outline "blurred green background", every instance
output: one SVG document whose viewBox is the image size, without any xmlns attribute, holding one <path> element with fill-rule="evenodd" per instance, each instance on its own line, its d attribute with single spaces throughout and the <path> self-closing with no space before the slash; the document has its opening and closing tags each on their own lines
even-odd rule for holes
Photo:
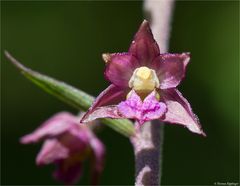
<svg viewBox="0 0 240 186">
<path fill-rule="evenodd" d="M 76 111 L 44 92 L 20 75 L 17 71 L 6 59 L 3 55 L 3 50 L 7 49 L 24 64 L 38 71 L 69 83 L 91 94 L 96 96 L 109 84 L 103 77 L 104 64 L 101 58 L 102 52 L 116 52 L 127 51 L 133 36 L 143 19 L 142 2 L 98 2 L 94 1 L 50 2 L 13 2 L 1 1 L 1 143 L 1 182 L 6 185 L 35 184 L 59 184 L 52 179 L 51 173 L 55 166 L 35 167 L 35 157 L 41 145 L 24 146 L 19 144 L 19 138 L 33 130 L 54 113 L 64 110 Z M 207 139 L 191 133 L 186 129 L 180 126 L 166 125 L 163 155 L 164 160 L 163 164 L 162 185 L 212 185 L 216 182 L 239 182 L 239 76 L 239 1 L 229 1 L 209 2 L 177 1 L 175 9 L 171 37 L 170 52 L 191 52 L 192 57 L 185 80 L 179 88 L 192 105 L 194 111 L 200 119 L 204 130 L 207 134 Z M 105 171 L 102 177 L 101 184 L 134 185 L 134 161 L 133 152 L 128 139 L 106 127 L 99 136 L 107 146 L 107 158 Z M 86 170 L 84 178 L 78 183 L 87 185 L 89 181 Z"/>
</svg>

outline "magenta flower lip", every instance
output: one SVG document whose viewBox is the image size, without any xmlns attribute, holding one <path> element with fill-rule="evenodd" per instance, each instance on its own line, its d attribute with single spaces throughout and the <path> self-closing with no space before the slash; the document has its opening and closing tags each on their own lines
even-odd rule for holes
<svg viewBox="0 0 240 186">
<path fill-rule="evenodd" d="M 55 115 L 48 120 L 41 126 L 31 133 L 21 138 L 21 143 L 25 144 L 34 143 L 41 141 L 44 141 L 42 148 L 37 156 L 36 161 L 36 165 L 44 165 L 54 163 L 57 168 L 53 174 L 54 177 L 65 184 L 71 185 L 77 182 L 81 176 L 83 171 L 83 162 L 89 157 L 92 161 L 92 175 L 91 180 L 92 184 L 97 184 L 99 179 L 100 174 L 102 173 L 104 164 L 105 148 L 101 142 L 92 132 L 88 127 L 79 124 L 79 118 L 67 112 L 62 112 Z"/>
<path fill-rule="evenodd" d="M 92 106 L 86 113 L 80 122 L 88 122 L 100 118 L 111 118 L 115 119 L 124 118 L 133 119 L 137 120 L 140 125 L 147 121 L 158 119 L 164 122 L 178 124 L 185 126 L 191 131 L 205 136 L 197 117 L 193 112 L 189 103 L 176 88 L 181 82 L 185 76 L 186 68 L 190 60 L 190 53 L 167 53 L 161 54 L 158 45 L 154 39 L 148 22 L 144 20 L 134 38 L 131 44 L 128 52 L 122 53 L 103 54 L 103 59 L 106 64 L 106 68 L 104 74 L 107 80 L 111 82 L 111 85 L 102 92 L 96 99 Z"/>
</svg>

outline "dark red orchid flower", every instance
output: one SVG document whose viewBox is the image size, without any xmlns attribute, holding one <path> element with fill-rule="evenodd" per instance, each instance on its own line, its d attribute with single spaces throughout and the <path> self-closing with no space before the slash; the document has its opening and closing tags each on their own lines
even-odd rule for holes
<svg viewBox="0 0 240 186">
<path fill-rule="evenodd" d="M 138 125 L 140 125 L 147 121 L 158 119 L 164 122 L 174 123 L 182 125 L 186 127 L 192 132 L 205 135 L 201 128 L 197 116 L 193 113 L 190 105 L 188 102 L 176 88 L 184 77 L 185 75 L 186 67 L 190 59 L 190 53 L 171 54 L 169 53 L 161 54 L 158 45 L 154 39 L 148 22 L 144 20 L 134 38 L 127 53 L 123 53 L 103 54 L 103 58 L 106 63 L 105 76 L 112 84 L 99 95 L 91 107 L 86 113 L 80 122 L 88 122 L 100 118 L 126 118 L 138 120 Z"/>
</svg>

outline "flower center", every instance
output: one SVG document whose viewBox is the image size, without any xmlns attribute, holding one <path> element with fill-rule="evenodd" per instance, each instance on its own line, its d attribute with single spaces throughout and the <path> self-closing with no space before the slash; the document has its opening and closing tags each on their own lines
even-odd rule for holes
<svg viewBox="0 0 240 186">
<path fill-rule="evenodd" d="M 145 66 L 137 68 L 137 69 L 134 71 L 132 76 L 129 81 L 129 87 L 133 89 L 143 98 L 145 97 L 156 88 L 160 87 L 159 86 L 159 80 L 156 74 L 155 70 L 149 68 Z"/>
</svg>

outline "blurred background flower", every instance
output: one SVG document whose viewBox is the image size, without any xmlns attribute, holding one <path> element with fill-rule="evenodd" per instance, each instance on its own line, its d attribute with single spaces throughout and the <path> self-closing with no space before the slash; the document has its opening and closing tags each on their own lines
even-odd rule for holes
<svg viewBox="0 0 240 186">
<path fill-rule="evenodd" d="M 84 124 L 86 125 L 80 125 L 80 117 L 75 116 L 70 113 L 66 112 L 61 112 L 54 115 L 35 130 L 31 133 L 22 137 L 20 142 L 23 144 L 37 143 L 36 142 L 44 141 L 43 145 L 41 149 L 36 158 L 36 164 L 40 166 L 43 165 L 54 164 L 56 165 L 56 169 L 53 174 L 56 179 L 61 182 L 69 185 L 76 184 L 79 180 L 83 173 L 83 166 L 87 159 L 91 159 L 91 181 L 90 183 L 94 185 L 99 183 L 99 179 L 104 167 L 105 148 L 101 141 L 97 138 L 91 130 L 92 125 L 93 127 L 93 122 Z"/>
<path fill-rule="evenodd" d="M 165 125 L 164 154 L 162 184 L 192 184 L 212 184 L 216 182 L 237 182 L 239 177 L 239 97 L 239 2 L 235 1 L 200 1 L 177 1 L 174 14 L 169 52 L 175 53 L 191 51 L 191 61 L 187 70 L 187 75 L 180 87 L 181 92 L 190 101 L 194 111 L 201 119 L 201 123 L 208 137 L 204 138 L 195 135 L 181 127 L 170 125 Z M 128 47 L 133 36 L 143 19 L 142 8 L 142 2 L 98 2 L 94 1 L 64 2 L 31 2 L 1 1 L 1 41 L 2 49 L 6 49 L 27 66 L 73 85 L 95 96 L 108 85 L 102 74 L 104 67 L 101 57 L 102 52 L 110 52 L 127 51 Z M 19 74 L 1 54 L 1 80 L 2 86 L 1 93 L 1 103 L 2 129 L 1 133 L 2 163 L 2 184 L 57 184 L 49 175 L 53 167 L 45 166 L 39 169 L 33 162 L 39 146 L 24 147 L 18 143 L 19 137 L 33 130 L 50 115 L 61 110 L 67 110 L 77 113 L 75 110 L 42 91 Z M 107 147 L 106 167 L 100 184 L 134 184 L 134 158 L 132 148 L 128 140 L 110 129 L 106 128 L 98 136 L 103 140 Z M 89 177 L 84 175 L 79 184 L 88 184 Z"/>
</svg>

